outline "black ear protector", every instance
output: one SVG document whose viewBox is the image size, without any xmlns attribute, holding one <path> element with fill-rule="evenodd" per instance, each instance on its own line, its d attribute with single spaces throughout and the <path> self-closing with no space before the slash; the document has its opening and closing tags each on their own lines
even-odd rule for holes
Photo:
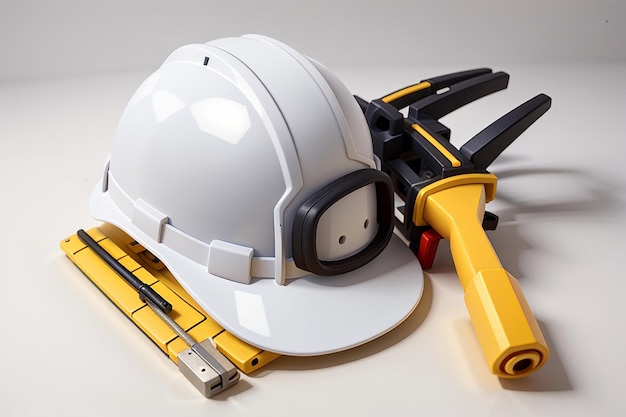
<svg viewBox="0 0 626 417">
<path fill-rule="evenodd" d="M 337 275 L 354 270 L 368 263 L 381 253 L 391 238 L 394 226 L 393 216 L 394 202 L 394 194 L 393 187 L 390 177 L 383 172 L 375 169 L 363 169 L 348 174 L 328 184 L 308 199 L 304 203 L 298 210 L 295 217 L 292 230 L 292 250 L 294 262 L 298 268 L 309 271 L 314 274 L 324 276 Z M 376 194 L 378 230 L 373 240 L 364 249 L 353 255 L 346 258 L 334 261 L 323 261 L 319 259 L 316 248 L 317 234 L 317 226 L 322 215 L 335 203 L 347 195 L 370 184 L 375 184 Z"/>
</svg>

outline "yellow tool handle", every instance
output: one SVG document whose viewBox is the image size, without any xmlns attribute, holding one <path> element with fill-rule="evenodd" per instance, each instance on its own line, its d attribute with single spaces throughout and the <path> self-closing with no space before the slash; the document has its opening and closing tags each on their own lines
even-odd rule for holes
<svg viewBox="0 0 626 417">
<path fill-rule="evenodd" d="M 492 372 L 500 377 L 513 378 L 525 376 L 541 367 L 548 360 L 549 351 L 540 329 L 516 279 L 503 268 L 482 227 L 485 203 L 485 186 L 481 184 L 463 184 L 440 190 L 429 195 L 426 199 L 422 213 L 423 219 L 435 229 L 440 235 L 449 241 L 452 255 L 465 295 L 465 303 L 485 357 Z"/>
</svg>

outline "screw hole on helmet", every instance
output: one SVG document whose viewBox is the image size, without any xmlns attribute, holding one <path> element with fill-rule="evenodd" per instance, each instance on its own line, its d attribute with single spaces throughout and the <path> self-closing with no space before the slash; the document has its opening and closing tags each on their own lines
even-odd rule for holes
<svg viewBox="0 0 626 417">
<path fill-rule="evenodd" d="M 341 235 L 338 240 L 339 244 L 344 244 L 346 240 L 346 236 L 345 235 Z"/>
<path fill-rule="evenodd" d="M 369 219 L 367 219 L 365 220 L 363 225 L 364 229 L 367 229 L 369 226 Z"/>
</svg>

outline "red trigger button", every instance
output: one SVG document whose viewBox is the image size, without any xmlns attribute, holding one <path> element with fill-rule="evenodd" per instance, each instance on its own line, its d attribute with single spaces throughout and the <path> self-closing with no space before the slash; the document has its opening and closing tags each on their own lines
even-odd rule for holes
<svg viewBox="0 0 626 417">
<path fill-rule="evenodd" d="M 425 231 L 421 235 L 417 253 L 417 257 L 423 269 L 428 269 L 432 267 L 438 246 L 439 242 L 442 237 L 432 228 Z"/>
</svg>

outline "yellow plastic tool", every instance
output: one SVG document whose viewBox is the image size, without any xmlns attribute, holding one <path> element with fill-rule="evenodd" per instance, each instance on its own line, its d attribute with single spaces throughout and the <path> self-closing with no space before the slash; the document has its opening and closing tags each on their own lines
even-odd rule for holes
<svg viewBox="0 0 626 417">
<path fill-rule="evenodd" d="M 439 118 L 477 99 L 507 87 L 509 76 L 502 72 L 493 73 L 490 69 L 483 68 L 432 78 L 369 102 L 358 98 L 372 132 L 374 151 L 381 161 L 381 169 L 391 176 L 396 192 L 406 204 L 397 209 L 396 226 L 410 242 L 425 269 L 431 265 L 439 237 L 449 240 L 454 263 L 465 294 L 465 302 L 478 339 L 490 370 L 497 376 L 508 378 L 522 377 L 538 370 L 548 359 L 550 351 L 517 280 L 503 268 L 485 233 L 485 229 L 494 229 L 498 217 L 485 211 L 485 204 L 495 197 L 497 178 L 486 170 L 490 163 L 526 129 L 551 107 L 551 99 L 541 93 L 497 120 L 458 149 L 450 143 L 451 130 L 439 122 Z M 401 109 L 408 106 L 408 113 L 401 113 Z"/>
<path fill-rule="evenodd" d="M 465 303 L 482 349 L 490 369 L 493 373 L 501 377 L 511 378 L 523 376 L 539 368 L 545 363 L 549 356 L 548 347 L 535 318 L 516 279 L 503 268 L 482 226 L 486 200 L 486 186 L 481 183 L 456 185 L 452 181 L 449 187 L 443 187 L 437 182 L 439 190 L 429 194 L 425 199 L 422 217 L 426 223 L 432 226 L 441 236 L 450 241 L 450 248 L 459 278 L 465 293 Z"/>
<path fill-rule="evenodd" d="M 159 260 L 155 258 L 133 239 L 114 226 L 104 222 L 100 227 L 89 229 L 87 233 L 136 276 L 149 285 L 172 305 L 172 310 L 169 314 L 179 326 L 197 341 L 211 339 L 219 351 L 245 374 L 259 369 L 281 355 L 262 350 L 240 340 L 228 332 L 203 311 Z M 66 254 L 105 295 L 129 318 L 176 364 L 180 353 L 188 348 L 187 344 L 155 314 L 149 306 L 139 299 L 136 291 L 121 278 L 74 234 L 60 242 L 61 248 Z"/>
</svg>

